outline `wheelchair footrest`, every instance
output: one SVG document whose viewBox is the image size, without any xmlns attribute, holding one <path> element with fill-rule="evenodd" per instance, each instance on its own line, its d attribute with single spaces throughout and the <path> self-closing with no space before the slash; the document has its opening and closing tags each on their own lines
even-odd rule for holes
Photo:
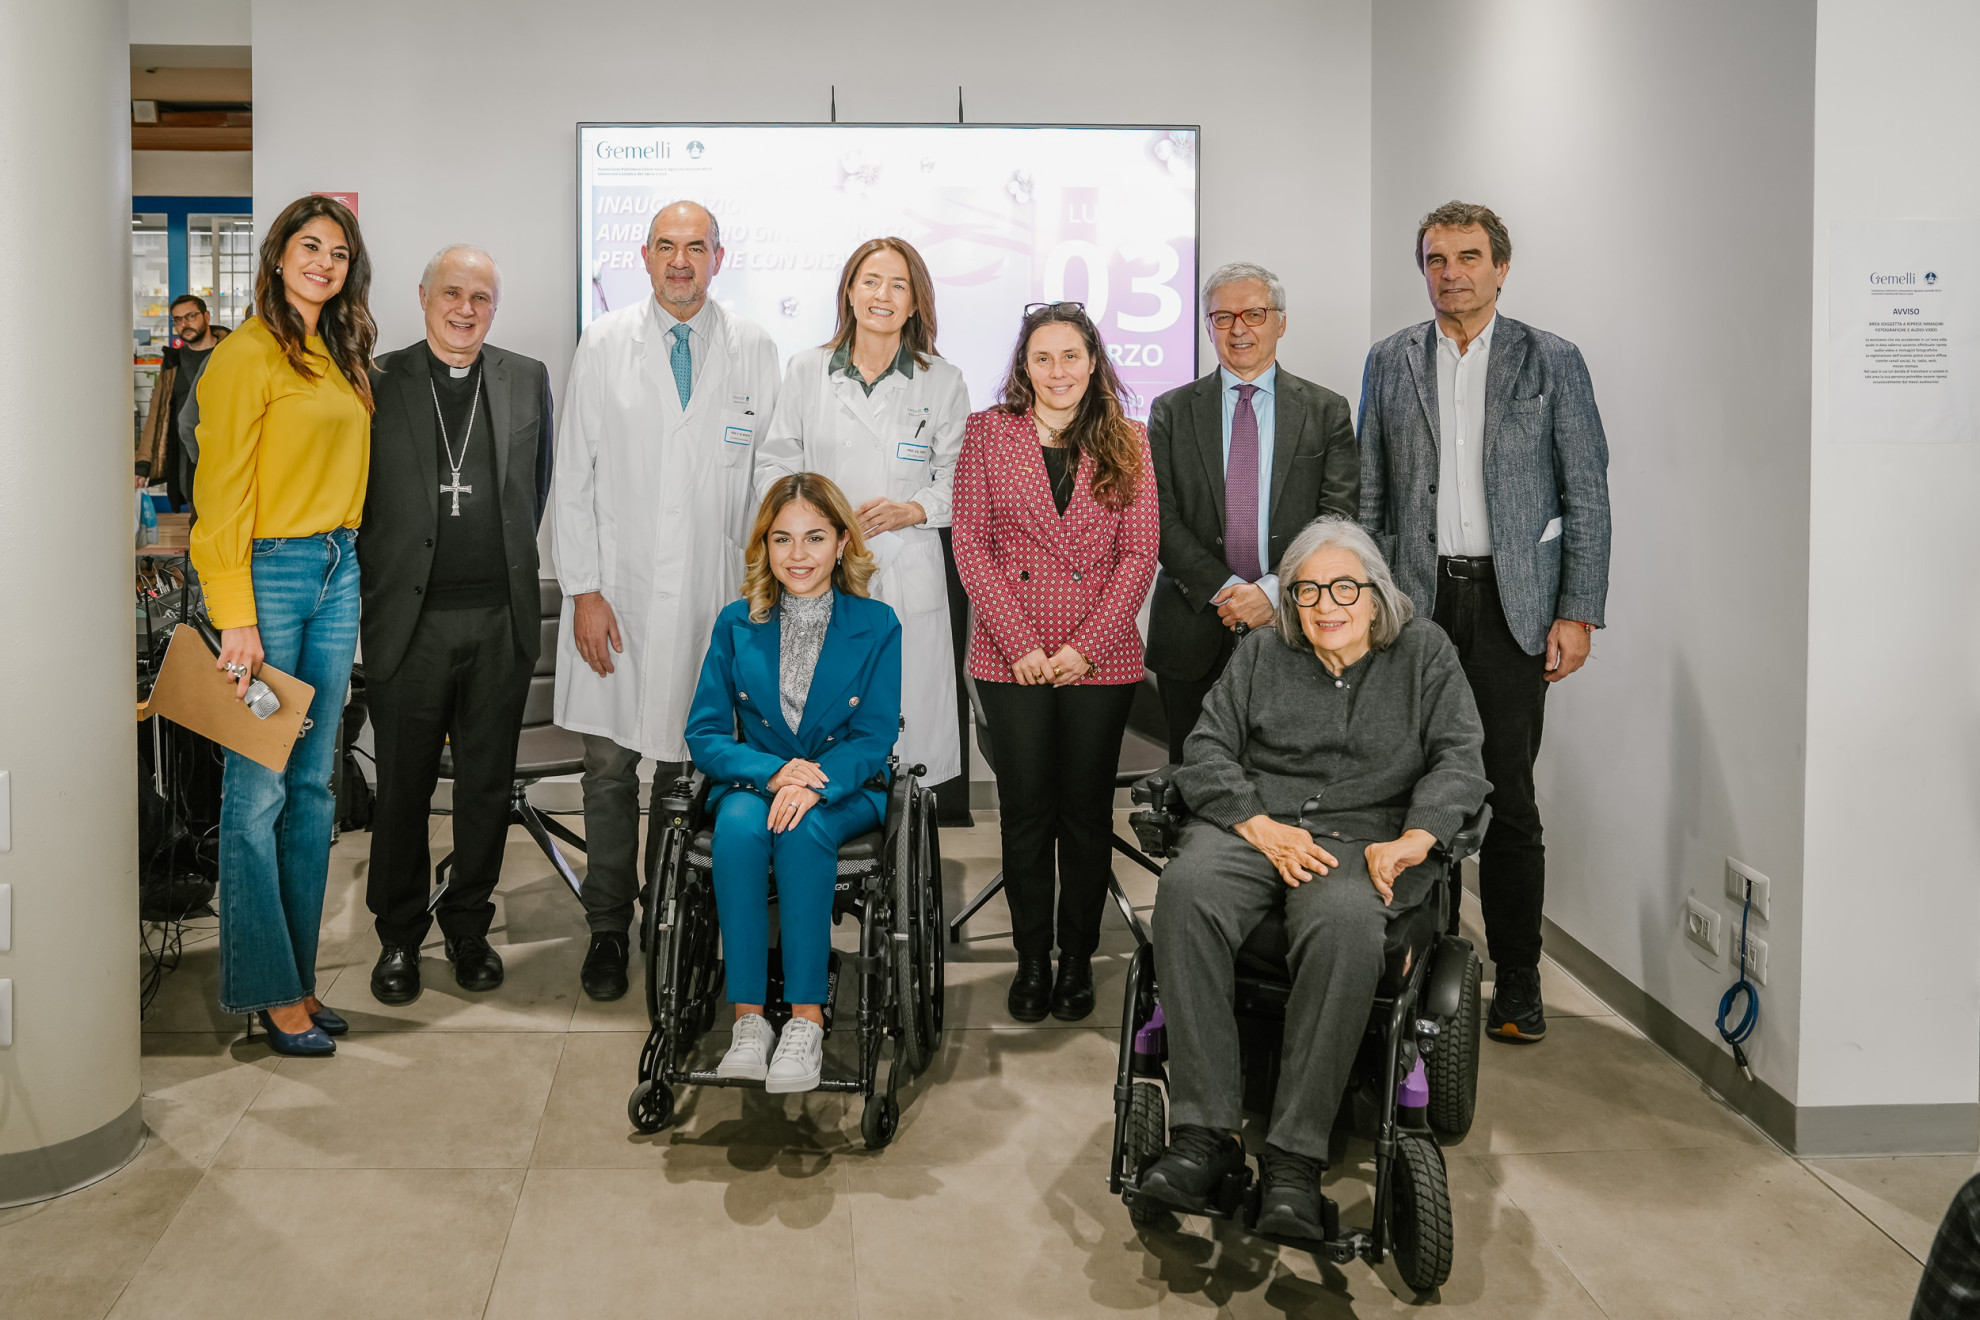
<svg viewBox="0 0 1980 1320">
<path fill-rule="evenodd" d="M 709 1069 L 708 1071 L 689 1071 L 670 1074 L 668 1080 L 670 1084 L 762 1090 L 765 1084 L 762 1080 L 725 1077 Z M 814 1091 L 830 1093 L 863 1094 L 866 1087 L 856 1078 L 823 1077 Z"/>
</svg>

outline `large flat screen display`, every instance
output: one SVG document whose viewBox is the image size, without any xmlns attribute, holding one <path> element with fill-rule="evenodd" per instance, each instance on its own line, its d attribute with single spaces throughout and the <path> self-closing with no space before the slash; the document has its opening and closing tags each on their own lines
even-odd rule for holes
<svg viewBox="0 0 1980 1320">
<path fill-rule="evenodd" d="M 939 351 L 963 370 L 976 408 L 995 402 L 1012 354 L 1016 328 L 1027 303 L 1066 299 L 1086 303 L 1140 417 L 1156 395 L 1195 377 L 1197 246 L 1197 129 L 1190 127 L 640 124 L 579 125 L 579 324 L 654 295 L 639 254 L 653 210 L 679 199 L 698 201 L 717 215 L 727 256 L 710 292 L 722 307 L 764 325 L 786 358 L 833 335 L 837 278 L 850 251 L 872 236 L 904 236 L 922 253 L 935 280 Z"/>
</svg>

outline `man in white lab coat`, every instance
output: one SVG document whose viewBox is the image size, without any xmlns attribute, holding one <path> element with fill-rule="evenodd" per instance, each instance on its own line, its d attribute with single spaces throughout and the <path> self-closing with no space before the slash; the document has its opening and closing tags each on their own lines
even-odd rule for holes
<svg viewBox="0 0 1980 1320">
<path fill-rule="evenodd" d="M 592 937 L 580 981 L 592 999 L 615 1000 L 627 991 L 628 934 L 637 886 L 640 758 L 655 758 L 654 797 L 686 765 L 685 720 L 716 614 L 738 594 L 751 515 L 754 449 L 774 406 L 780 378 L 775 344 L 761 327 L 725 312 L 706 296 L 723 258 L 718 221 L 698 203 L 678 202 L 655 213 L 642 254 L 656 297 L 598 317 L 582 336 L 567 385 L 553 491 L 555 564 L 564 595 L 556 679 L 556 723 L 585 737 L 583 788 L 589 868 L 582 891 Z"/>
</svg>

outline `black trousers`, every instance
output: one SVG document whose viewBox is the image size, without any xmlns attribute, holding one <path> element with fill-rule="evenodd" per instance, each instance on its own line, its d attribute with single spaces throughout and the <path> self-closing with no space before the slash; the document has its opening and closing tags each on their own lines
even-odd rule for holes
<svg viewBox="0 0 1980 1320">
<path fill-rule="evenodd" d="M 432 879 L 429 833 L 430 801 L 436 786 L 442 749 L 452 743 L 454 863 L 450 887 L 436 915 L 446 937 L 486 936 L 495 910 L 490 898 L 501 872 L 519 734 L 532 671 L 514 638 L 509 606 L 423 612 L 403 658 L 390 678 L 368 677 L 367 689 L 376 738 L 378 789 L 373 820 L 367 898 L 382 943 L 415 947 L 425 940 L 433 920 L 426 910 Z"/>
<path fill-rule="evenodd" d="M 962 825 L 970 820 L 970 775 L 973 722 L 969 696 L 965 680 L 970 632 L 970 602 L 954 560 L 952 530 L 945 526 L 937 531 L 943 550 L 955 673 L 961 770 L 958 776 L 930 787 L 937 795 L 939 825 Z"/>
<path fill-rule="evenodd" d="M 1005 893 L 1012 916 L 1014 945 L 1021 955 L 1050 956 L 1054 943 L 1055 849 L 1057 942 L 1060 953 L 1087 957 L 1096 950 L 1112 867 L 1114 781 L 1136 684 L 1036 686 L 978 680 L 977 689 L 985 708 L 998 784 Z"/>
<path fill-rule="evenodd" d="M 1184 759 L 1183 750 L 1185 741 L 1199 719 L 1205 698 L 1221 677 L 1235 649 L 1239 636 L 1226 629 L 1226 637 L 1219 655 L 1205 674 L 1194 680 L 1180 679 L 1157 673 L 1157 685 L 1168 730 L 1168 760 L 1179 765 Z"/>
<path fill-rule="evenodd" d="M 1496 581 L 1456 579 L 1439 568 L 1434 620 L 1455 643 L 1479 710 L 1484 733 L 1483 762 L 1492 789 L 1488 799 L 1493 815 L 1479 859 L 1480 897 L 1490 957 L 1501 968 L 1539 966 L 1545 870 L 1542 824 L 1536 801 L 1533 770 L 1541 744 L 1547 687 L 1544 655 L 1527 655 L 1509 631 Z"/>
</svg>

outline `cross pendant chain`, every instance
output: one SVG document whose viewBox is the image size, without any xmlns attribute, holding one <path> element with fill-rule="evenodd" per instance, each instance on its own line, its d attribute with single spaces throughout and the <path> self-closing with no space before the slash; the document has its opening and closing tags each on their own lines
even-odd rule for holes
<svg viewBox="0 0 1980 1320">
<path fill-rule="evenodd" d="M 437 393 L 437 388 L 429 378 L 429 388 L 433 399 L 437 421 L 451 471 L 451 483 L 439 486 L 440 493 L 452 495 L 451 516 L 460 517 L 460 495 L 472 493 L 472 486 L 461 484 L 461 470 L 472 435 L 472 430 L 478 410 L 481 374 L 478 366 L 470 412 L 459 459 L 455 457 L 447 432 Z"/>
<path fill-rule="evenodd" d="M 473 486 L 461 484 L 459 469 L 452 472 L 452 484 L 444 484 L 439 488 L 442 494 L 452 494 L 451 516 L 460 517 L 460 495 L 465 494 L 471 494 Z"/>
</svg>

